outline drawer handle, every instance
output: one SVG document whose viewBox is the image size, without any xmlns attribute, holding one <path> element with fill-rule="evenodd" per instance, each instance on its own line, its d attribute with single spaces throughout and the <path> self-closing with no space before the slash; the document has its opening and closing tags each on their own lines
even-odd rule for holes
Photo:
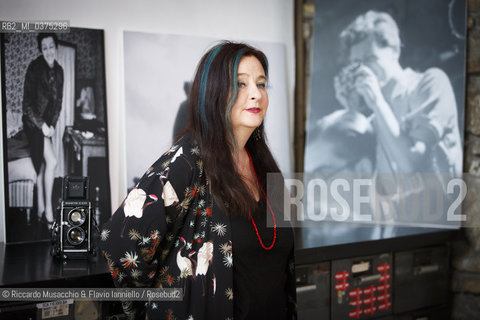
<svg viewBox="0 0 480 320">
<path fill-rule="evenodd" d="M 415 275 L 419 275 L 431 273 L 439 271 L 440 268 L 439 265 L 428 265 L 424 266 L 419 266 L 414 268 L 414 273 Z"/>
<path fill-rule="evenodd" d="M 358 277 L 358 283 L 361 284 L 366 282 L 377 281 L 381 279 L 381 274 L 374 274 L 376 275 L 362 276 Z"/>
<path fill-rule="evenodd" d="M 299 293 L 307 292 L 311 291 L 315 291 L 317 288 L 318 287 L 314 284 L 312 285 L 310 285 L 299 287 L 296 288 L 296 292 Z"/>
</svg>

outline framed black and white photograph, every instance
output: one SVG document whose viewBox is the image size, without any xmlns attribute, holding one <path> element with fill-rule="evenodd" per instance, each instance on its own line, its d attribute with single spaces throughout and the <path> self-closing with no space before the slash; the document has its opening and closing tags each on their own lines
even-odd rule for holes
<svg viewBox="0 0 480 320">
<path fill-rule="evenodd" d="M 104 35 L 102 30 L 71 28 L 67 33 L 6 33 L 1 35 L 2 91 L 4 177 L 5 182 L 4 191 L 5 202 L 4 217 L 7 243 L 44 240 L 50 239 L 50 227 L 57 218 L 62 201 L 62 181 L 65 176 L 89 176 L 89 193 L 86 197 L 94 208 L 93 214 L 100 224 L 110 216 L 110 192 L 108 168 L 108 160 L 104 46 Z"/>
<path fill-rule="evenodd" d="M 146 169 L 159 158 L 161 154 L 168 150 L 174 141 L 175 137 L 187 125 L 188 101 L 190 85 L 195 73 L 198 61 L 209 48 L 221 40 L 207 37 L 136 32 L 125 31 L 124 36 L 126 149 L 127 151 L 127 188 L 133 188 Z M 291 150 L 289 140 L 289 125 L 285 45 L 276 43 L 260 43 L 245 41 L 265 52 L 269 62 L 269 108 L 265 120 L 265 128 L 270 148 L 283 172 L 290 172 Z"/>
<path fill-rule="evenodd" d="M 364 1 L 346 0 L 332 1 L 316 0 L 313 28 L 309 93 L 308 97 L 304 170 L 306 174 L 319 175 L 328 178 L 370 178 L 372 182 L 368 208 L 379 220 L 411 225 L 438 226 L 451 223 L 444 217 L 461 208 L 451 206 L 459 196 L 460 183 L 454 181 L 462 175 L 465 87 L 466 27 L 466 0 L 368 0 Z M 359 197 L 352 194 L 342 198 L 348 200 L 351 210 Z M 423 217 L 408 216 L 413 211 Z M 439 218 L 424 217 L 431 213 Z"/>
</svg>

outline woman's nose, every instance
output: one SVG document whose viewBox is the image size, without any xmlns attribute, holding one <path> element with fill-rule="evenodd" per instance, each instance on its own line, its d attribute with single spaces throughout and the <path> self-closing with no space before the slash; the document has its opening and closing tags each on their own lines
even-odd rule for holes
<svg viewBox="0 0 480 320">
<path fill-rule="evenodd" d="M 258 99 L 262 96 L 261 95 L 259 88 L 255 85 L 252 85 L 250 91 L 250 99 L 255 100 L 253 99 Z"/>
</svg>

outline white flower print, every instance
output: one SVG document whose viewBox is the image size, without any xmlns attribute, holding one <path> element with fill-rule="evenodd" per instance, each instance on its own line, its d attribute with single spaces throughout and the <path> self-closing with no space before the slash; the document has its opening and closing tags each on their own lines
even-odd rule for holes
<svg viewBox="0 0 480 320">
<path fill-rule="evenodd" d="M 179 200 L 178 197 L 173 187 L 169 181 L 167 181 L 163 188 L 162 197 L 163 201 L 164 199 L 164 204 L 166 207 L 170 206 L 175 203 L 180 201 Z"/>
<path fill-rule="evenodd" d="M 124 274 L 126 273 L 120 272 L 119 272 L 117 276 L 118 278 L 118 282 L 122 282 L 126 275 Z"/>
<path fill-rule="evenodd" d="M 205 205 L 205 200 L 202 199 L 199 201 L 198 202 L 197 208 L 199 209 L 204 207 Z M 199 186 L 199 192 L 200 190 L 201 186 L 200 188 Z"/>
<path fill-rule="evenodd" d="M 151 239 L 150 237 L 142 237 L 142 241 L 141 241 L 140 245 L 144 246 L 148 244 L 149 244 L 149 243 Z"/>
<path fill-rule="evenodd" d="M 123 267 L 126 268 L 137 267 L 139 261 L 137 261 L 138 257 L 136 253 L 130 252 L 126 252 L 125 255 L 125 257 L 120 259 L 120 263 L 121 261 L 123 263 Z"/>
<path fill-rule="evenodd" d="M 200 151 L 198 147 L 199 146 L 194 146 L 196 147 L 191 148 L 190 152 L 192 153 L 190 154 L 199 155 Z"/>
<path fill-rule="evenodd" d="M 158 305 L 154 302 L 152 304 L 152 310 L 157 309 L 158 309 Z"/>
<path fill-rule="evenodd" d="M 203 227 L 206 227 L 208 221 L 205 217 L 204 220 L 203 218 L 200 225 Z"/>
<path fill-rule="evenodd" d="M 180 275 L 179 274 L 179 279 L 187 278 L 188 277 L 192 275 L 192 270 L 190 269 L 182 269 Z"/>
<path fill-rule="evenodd" d="M 230 252 L 231 252 L 232 248 L 231 244 L 227 242 L 221 245 L 220 246 L 220 251 L 225 255 Z"/>
<path fill-rule="evenodd" d="M 204 185 L 200 185 L 198 188 L 198 194 L 199 192 L 202 196 L 206 194 L 205 193 L 206 189 Z"/>
<path fill-rule="evenodd" d="M 195 225 L 195 223 L 192 219 L 189 224 L 189 226 L 193 228 Z"/>
<path fill-rule="evenodd" d="M 137 188 L 133 188 L 130 192 L 124 202 L 124 213 L 126 217 L 133 216 L 138 217 L 136 218 L 141 218 L 143 214 L 143 206 L 145 202 L 146 198 L 146 194 L 144 190 Z"/>
<path fill-rule="evenodd" d="M 217 223 L 212 227 L 212 231 L 217 233 L 218 236 L 224 236 L 226 233 L 226 226 L 225 224 Z"/>
<path fill-rule="evenodd" d="M 139 278 L 142 274 L 142 272 L 140 270 L 136 269 L 135 269 L 131 271 L 131 277 L 134 279 L 138 279 L 138 276 Z"/>
<path fill-rule="evenodd" d="M 107 229 L 103 229 L 101 233 L 101 239 L 102 241 L 106 241 L 108 239 L 110 232 L 111 231 Z"/>
<path fill-rule="evenodd" d="M 142 238 L 139 232 L 134 229 L 131 229 L 129 232 L 129 238 L 132 240 L 140 240 Z"/>
<path fill-rule="evenodd" d="M 233 300 L 233 293 L 234 295 L 232 288 L 228 288 L 225 290 L 225 294 L 228 299 L 229 300 Z"/>
<path fill-rule="evenodd" d="M 196 163 L 197 166 L 200 171 L 203 169 L 203 162 L 202 160 L 198 160 Z"/>
<path fill-rule="evenodd" d="M 194 320 L 194 319 L 193 315 L 191 315 L 186 319 L 189 320 Z"/>
<path fill-rule="evenodd" d="M 192 249 L 192 243 L 190 242 L 189 241 L 186 245 L 186 249 L 188 250 Z"/>
<path fill-rule="evenodd" d="M 227 253 L 224 257 L 223 260 L 223 264 L 224 262 L 225 267 L 232 267 L 233 265 L 233 255 L 231 253 Z"/>
<path fill-rule="evenodd" d="M 165 161 L 161 164 L 161 166 L 163 169 L 167 168 L 170 164 L 170 159 L 169 159 Z"/>
</svg>

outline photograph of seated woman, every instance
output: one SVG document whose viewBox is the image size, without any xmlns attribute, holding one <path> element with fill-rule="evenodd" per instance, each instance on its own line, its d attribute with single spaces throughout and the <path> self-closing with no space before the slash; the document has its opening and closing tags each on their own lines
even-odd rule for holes
<svg viewBox="0 0 480 320">
<path fill-rule="evenodd" d="M 275 222 L 283 220 L 282 211 L 273 198 L 267 197 L 267 173 L 280 171 L 267 145 L 263 125 L 268 105 L 268 60 L 261 51 L 243 43 L 221 42 L 209 50 L 200 60 L 193 82 L 189 99 L 189 124 L 173 146 L 150 167 L 103 228 L 99 245 L 107 262 L 116 287 L 145 287 L 178 288 L 184 291 L 180 301 L 123 302 L 124 311 L 130 319 L 158 319 L 162 318 L 189 319 L 296 319 L 293 250 L 293 229 L 286 227 L 278 227 Z M 278 185 L 278 192 L 283 192 L 283 185 Z"/>
<path fill-rule="evenodd" d="M 58 43 L 57 36 L 53 33 L 40 33 L 37 37 L 38 48 L 41 54 L 29 64 L 25 77 L 23 101 L 23 115 L 22 119 L 29 144 L 31 156 L 37 175 L 37 207 L 39 220 L 51 224 L 54 218 L 52 204 L 52 195 L 54 179 L 54 171 L 57 161 L 53 147 L 52 140 L 55 131 L 55 127 L 62 107 L 64 76 L 62 67 L 57 62 L 57 51 Z"/>
</svg>

